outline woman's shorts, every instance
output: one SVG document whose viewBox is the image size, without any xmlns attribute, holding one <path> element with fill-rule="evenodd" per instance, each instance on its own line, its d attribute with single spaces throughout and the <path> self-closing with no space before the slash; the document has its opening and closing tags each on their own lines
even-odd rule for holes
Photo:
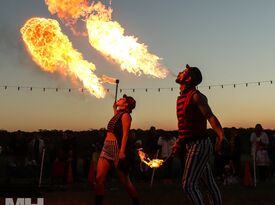
<svg viewBox="0 0 275 205">
<path fill-rule="evenodd" d="M 105 158 L 105 159 L 113 161 L 116 164 L 119 160 L 119 150 L 117 140 L 105 140 L 100 156 L 101 158 Z"/>
</svg>

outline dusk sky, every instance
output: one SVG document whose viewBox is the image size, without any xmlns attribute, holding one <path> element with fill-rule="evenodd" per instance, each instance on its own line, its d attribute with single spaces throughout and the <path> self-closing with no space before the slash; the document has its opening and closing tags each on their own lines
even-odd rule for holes
<svg viewBox="0 0 275 205">
<path fill-rule="evenodd" d="M 206 95 L 212 110 L 219 119 L 223 127 L 241 127 L 245 128 L 254 127 L 256 123 L 261 123 L 265 129 L 275 129 L 275 9 L 275 0 L 238 0 L 222 1 L 216 0 L 198 1 L 176 0 L 113 0 L 111 6 L 113 10 L 113 20 L 119 22 L 125 30 L 126 35 L 138 37 L 138 42 L 146 44 L 150 52 L 162 58 L 161 63 L 176 74 L 184 68 L 186 64 L 199 67 L 203 75 L 203 81 L 199 90 Z M 20 29 L 29 18 L 34 17 L 52 18 L 59 22 L 63 33 L 68 36 L 74 47 L 83 54 L 84 59 L 96 65 L 95 74 L 99 76 L 105 74 L 120 80 L 119 87 L 123 91 L 118 93 L 119 98 L 125 93 L 134 97 L 138 104 L 133 112 L 132 128 L 147 129 L 154 125 L 157 129 L 177 130 L 176 107 L 176 99 L 179 93 L 178 86 L 175 82 L 175 76 L 169 75 L 164 80 L 145 75 L 137 76 L 121 70 L 117 64 L 110 62 L 91 46 L 88 41 L 88 37 L 74 35 L 56 16 L 50 14 L 44 0 L 1 0 L 0 17 L 0 129 L 12 131 L 16 130 L 33 131 L 40 129 L 75 130 L 83 130 L 104 128 L 113 114 L 112 107 L 114 101 L 115 85 L 104 85 L 112 94 L 108 95 L 103 99 L 98 99 L 86 92 L 82 93 L 77 90 L 81 85 L 64 76 L 43 72 L 34 62 L 28 53 L 20 34 Z M 21 87 L 19 92 L 17 86 L 33 87 L 33 90 Z M 249 83 L 247 87 L 239 83 Z M 55 88 L 64 88 L 56 92 Z M 47 89 L 43 93 L 43 87 L 52 89 Z M 68 88 L 76 88 L 69 92 Z M 226 85 L 231 84 L 223 87 L 214 85 Z"/>
</svg>

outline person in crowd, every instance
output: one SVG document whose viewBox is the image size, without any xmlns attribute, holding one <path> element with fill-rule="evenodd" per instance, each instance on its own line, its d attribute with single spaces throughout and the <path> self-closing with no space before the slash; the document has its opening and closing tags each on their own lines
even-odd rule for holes
<svg viewBox="0 0 275 205">
<path fill-rule="evenodd" d="M 223 171 L 223 176 L 222 174 L 223 180 L 223 185 L 225 185 L 236 184 L 238 181 L 236 177 L 236 172 L 234 164 L 232 160 L 229 160 L 229 163 L 224 166 Z"/>
<path fill-rule="evenodd" d="M 148 133 L 146 137 L 145 136 L 144 148 L 143 148 L 146 154 L 148 154 L 149 158 L 155 158 L 157 154 L 159 148 L 157 143 L 158 141 L 158 137 L 156 129 L 156 127 L 152 126 L 151 126 Z"/>
<path fill-rule="evenodd" d="M 149 130 L 145 133 L 146 135 L 144 136 L 143 149 L 150 159 L 158 158 L 159 156 L 159 147 L 157 143 L 158 141 L 158 134 L 156 128 L 157 127 L 151 126 Z M 153 171 L 153 169 L 151 169 L 146 165 L 142 165 L 143 175 L 144 181 L 148 181 L 152 177 Z"/>
<path fill-rule="evenodd" d="M 114 103 L 114 115 L 109 122 L 107 128 L 107 135 L 105 139 L 104 144 L 100 156 L 98 160 L 96 176 L 96 188 L 95 190 L 96 194 L 95 201 L 96 205 L 102 205 L 104 197 L 104 185 L 107 174 L 111 167 L 113 166 L 116 168 L 118 176 L 120 180 L 125 187 L 132 200 L 132 205 L 138 205 L 139 203 L 138 193 L 135 187 L 132 183 L 129 176 L 129 166 L 127 162 L 127 158 L 126 151 L 128 136 L 130 130 L 132 118 L 131 115 L 132 110 L 136 107 L 136 101 L 131 96 L 123 95 L 123 97 Z"/>
<path fill-rule="evenodd" d="M 229 131 L 228 139 L 229 151 L 229 158 L 231 166 L 233 166 L 234 172 L 234 176 L 236 177 L 240 177 L 241 152 L 241 146 L 240 137 L 238 133 L 238 130 L 234 127 L 232 127 Z"/>
<path fill-rule="evenodd" d="M 199 188 L 199 181 L 202 180 L 205 184 L 209 192 L 209 198 L 212 204 L 218 205 L 222 204 L 221 193 L 214 179 L 209 163 L 209 159 L 213 149 L 212 144 L 207 134 L 207 120 L 217 135 L 215 148 L 217 153 L 219 153 L 221 143 L 224 138 L 224 133 L 220 122 L 211 110 L 206 97 L 199 91 L 195 88 L 202 82 L 202 76 L 200 70 L 196 67 L 191 67 L 187 64 L 185 69 L 179 73 L 176 79 L 176 83 L 180 84 L 180 95 L 177 99 L 178 137 L 177 141 L 173 146 L 173 150 L 175 153 L 180 146 L 181 141 L 185 141 L 186 153 L 185 166 L 182 179 L 183 188 L 190 198 L 193 204 L 199 205 L 204 204 L 203 197 Z"/>
<path fill-rule="evenodd" d="M 175 143 L 176 139 L 174 136 L 168 134 L 164 134 L 158 138 L 158 144 L 160 148 L 160 158 L 166 161 L 162 168 L 163 172 L 163 183 L 166 184 L 171 184 L 172 182 L 172 178 L 171 180 L 173 161 L 172 150 L 172 146 Z"/>
<path fill-rule="evenodd" d="M 264 131 L 261 124 L 256 124 L 254 131 L 252 132 L 250 136 L 251 148 L 251 154 L 254 162 L 257 168 L 256 174 L 257 172 L 258 174 L 259 180 L 263 182 L 266 181 L 268 168 L 269 164 L 269 160 L 267 148 L 268 148 L 269 140 L 268 135 Z"/>
<path fill-rule="evenodd" d="M 44 140 L 41 139 L 39 133 L 35 133 L 33 138 L 30 142 L 30 148 L 33 161 L 35 165 L 41 164 L 40 163 L 43 149 L 45 146 Z"/>
<path fill-rule="evenodd" d="M 271 163 L 271 174 L 274 178 L 275 176 L 275 133 L 273 133 L 270 139 L 269 145 L 268 148 L 268 152 Z"/>
</svg>

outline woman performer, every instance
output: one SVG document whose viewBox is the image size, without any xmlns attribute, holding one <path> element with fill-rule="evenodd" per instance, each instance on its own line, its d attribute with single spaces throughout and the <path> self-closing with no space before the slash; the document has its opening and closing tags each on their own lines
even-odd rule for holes
<svg viewBox="0 0 275 205">
<path fill-rule="evenodd" d="M 132 200 L 132 205 L 139 205 L 138 193 L 136 189 L 132 183 L 129 177 L 129 168 L 127 163 L 125 154 L 127 141 L 132 119 L 130 114 L 136 105 L 136 101 L 131 97 L 124 94 L 122 98 L 115 102 L 113 107 L 114 111 L 114 115 L 108 124 L 107 129 L 107 135 L 98 161 L 96 179 L 96 205 L 102 205 L 104 197 L 104 185 L 107 174 L 112 165 L 116 168 L 118 175 L 119 179 L 126 189 Z"/>
</svg>

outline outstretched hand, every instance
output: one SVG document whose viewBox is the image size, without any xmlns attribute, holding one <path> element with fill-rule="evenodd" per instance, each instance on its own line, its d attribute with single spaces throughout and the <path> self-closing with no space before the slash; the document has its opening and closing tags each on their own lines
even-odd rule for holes
<svg viewBox="0 0 275 205">
<path fill-rule="evenodd" d="M 215 152 L 219 155 L 223 154 L 221 152 L 221 142 L 223 141 L 217 140 L 215 144 Z"/>
<path fill-rule="evenodd" d="M 126 157 L 125 153 L 120 152 L 119 155 L 119 159 L 122 160 L 120 159 L 125 159 Z"/>
<path fill-rule="evenodd" d="M 219 155 L 223 154 L 222 153 L 221 150 L 222 152 L 222 143 L 226 143 L 227 146 L 228 144 L 228 142 L 226 138 L 221 139 L 217 138 L 215 145 L 215 152 Z"/>
<path fill-rule="evenodd" d="M 117 109 L 117 107 L 116 102 L 117 104 L 116 100 L 113 105 L 113 109 Z"/>
<path fill-rule="evenodd" d="M 178 143 L 177 142 L 173 144 L 172 147 L 172 154 L 176 154 L 180 147 Z"/>
</svg>

